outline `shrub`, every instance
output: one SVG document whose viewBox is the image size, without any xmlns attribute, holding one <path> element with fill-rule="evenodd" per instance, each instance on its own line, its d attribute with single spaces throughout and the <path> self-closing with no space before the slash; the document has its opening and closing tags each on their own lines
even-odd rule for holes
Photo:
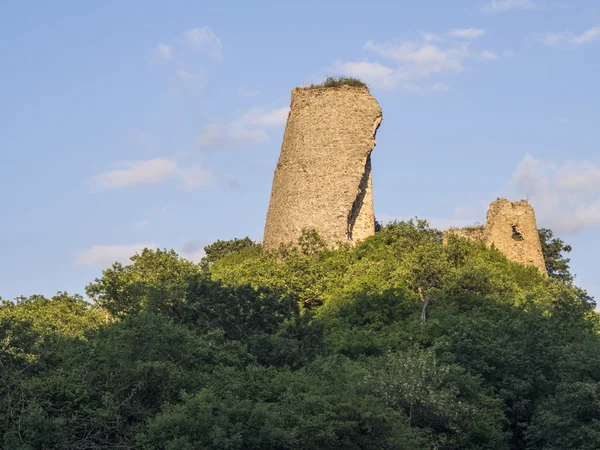
<svg viewBox="0 0 600 450">
<path fill-rule="evenodd" d="M 313 84 L 308 87 L 312 89 L 315 88 L 336 88 L 344 86 L 359 87 L 368 88 L 366 83 L 358 79 L 353 77 L 339 76 L 336 77 L 332 76 L 328 76 L 324 82 L 320 84 Z"/>
</svg>

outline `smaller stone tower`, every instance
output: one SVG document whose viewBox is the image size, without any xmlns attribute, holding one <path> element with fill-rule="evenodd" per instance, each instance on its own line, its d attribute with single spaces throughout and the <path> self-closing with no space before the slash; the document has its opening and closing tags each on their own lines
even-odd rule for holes
<svg viewBox="0 0 600 450">
<path fill-rule="evenodd" d="M 536 222 L 533 207 L 526 201 L 511 202 L 507 199 L 499 198 L 491 204 L 487 214 L 485 227 L 450 230 L 444 231 L 444 242 L 446 242 L 449 235 L 461 236 L 467 239 L 482 242 L 489 246 L 494 245 L 508 260 L 531 266 L 537 267 L 540 272 L 547 274 Z"/>
</svg>

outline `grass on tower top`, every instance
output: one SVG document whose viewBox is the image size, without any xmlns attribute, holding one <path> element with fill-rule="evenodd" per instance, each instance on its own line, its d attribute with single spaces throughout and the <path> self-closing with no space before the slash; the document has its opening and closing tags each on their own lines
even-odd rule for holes
<svg viewBox="0 0 600 450">
<path fill-rule="evenodd" d="M 312 84 L 308 87 L 309 89 L 316 88 L 335 88 L 343 86 L 360 87 L 368 88 L 366 83 L 356 78 L 343 76 L 334 77 L 329 75 L 324 82 L 320 84 Z"/>
</svg>

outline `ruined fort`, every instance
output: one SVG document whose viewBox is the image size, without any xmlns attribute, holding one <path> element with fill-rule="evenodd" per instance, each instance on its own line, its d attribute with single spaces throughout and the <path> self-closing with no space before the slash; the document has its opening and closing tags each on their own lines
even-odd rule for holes
<svg viewBox="0 0 600 450">
<path fill-rule="evenodd" d="M 450 235 L 459 236 L 473 241 L 482 242 L 491 247 L 492 245 L 505 255 L 508 260 L 536 267 L 540 272 L 547 274 L 545 263 L 533 208 L 528 202 L 523 200 L 512 202 L 502 197 L 491 203 L 484 226 L 459 229 L 451 229 L 444 232 L 444 243 L 446 243 Z"/>
<path fill-rule="evenodd" d="M 264 235 L 264 248 L 275 249 L 284 244 L 295 244 L 304 230 L 315 230 L 328 246 L 335 247 L 346 242 L 353 245 L 375 233 L 371 164 L 371 153 L 375 146 L 375 135 L 382 120 L 381 108 L 366 86 L 359 82 L 348 85 L 343 83 L 292 89 L 291 104 L 279 159 L 275 170 Z M 444 232 L 444 243 L 453 234 L 497 248 L 511 261 L 537 267 L 542 273 L 547 274 L 533 208 L 525 201 L 511 202 L 505 199 L 498 199 L 490 205 L 485 226 L 450 230 Z"/>
<path fill-rule="evenodd" d="M 337 87 L 294 88 L 291 95 L 291 107 L 286 126 L 280 155 L 274 175 L 271 197 L 265 226 L 264 245 L 267 249 L 277 248 L 281 244 L 296 243 L 304 229 L 315 229 L 327 244 L 334 247 L 342 243 L 353 244 L 374 234 L 374 217 L 370 155 L 375 145 L 375 134 L 382 120 L 382 113 L 379 105 L 366 87 L 342 85 Z"/>
</svg>

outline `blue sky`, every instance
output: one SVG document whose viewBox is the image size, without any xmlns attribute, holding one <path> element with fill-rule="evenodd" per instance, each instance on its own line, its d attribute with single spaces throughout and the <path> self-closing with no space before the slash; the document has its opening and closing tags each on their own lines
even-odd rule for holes
<svg viewBox="0 0 600 450">
<path fill-rule="evenodd" d="M 143 246 L 173 248 L 190 259 L 200 259 L 203 246 L 216 240 L 247 236 L 261 239 L 273 173 L 278 157 L 292 88 L 341 73 L 365 79 L 382 107 L 384 118 L 373 154 L 374 208 L 379 219 L 421 217 L 442 228 L 484 222 L 488 204 L 497 197 L 528 198 L 536 209 L 539 227 L 548 227 L 573 246 L 572 265 L 578 283 L 600 298 L 596 256 L 600 253 L 600 88 L 600 4 L 595 0 L 500 0 L 340 2 L 142 1 L 59 1 L 51 2 L 8 1 L 0 5 L 1 98 L 0 107 L 0 294 L 6 299 L 37 293 L 51 295 L 60 290 L 78 294 L 114 260 L 123 260 Z"/>
</svg>

